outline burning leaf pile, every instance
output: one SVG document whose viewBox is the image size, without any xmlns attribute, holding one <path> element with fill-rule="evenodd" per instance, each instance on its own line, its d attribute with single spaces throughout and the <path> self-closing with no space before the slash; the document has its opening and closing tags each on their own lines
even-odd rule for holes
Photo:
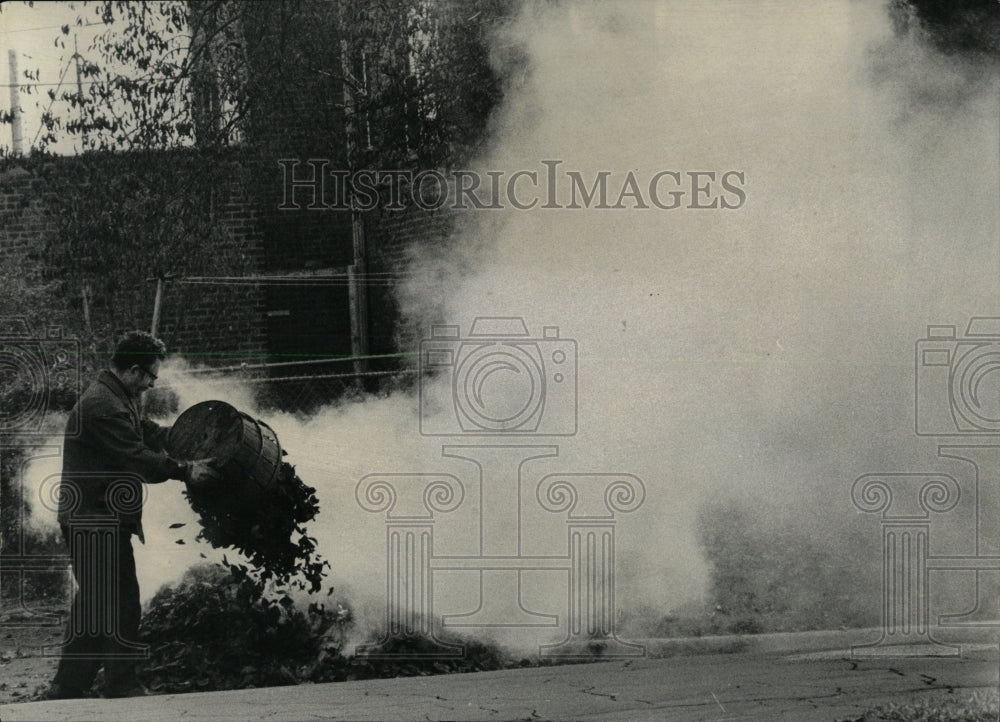
<svg viewBox="0 0 1000 722">
<path fill-rule="evenodd" d="M 304 524 L 315 518 L 319 510 L 315 489 L 306 485 L 297 475 L 292 464 L 281 462 L 276 481 L 265 490 L 248 495 L 244 491 L 255 482 L 226 478 L 221 483 L 205 488 L 187 488 L 186 495 L 190 504 L 199 516 L 202 529 L 198 536 L 218 548 L 231 548 L 243 553 L 250 566 L 226 562 L 237 575 L 245 575 L 262 584 L 272 580 L 280 584 L 289 583 L 312 592 L 320 591 L 328 563 L 322 560 L 316 552 L 316 540 L 306 534 Z M 299 537 L 293 542 L 293 534 Z"/>
<path fill-rule="evenodd" d="M 139 669 L 140 680 L 152 690 L 162 693 L 216 690 L 320 682 L 490 670 L 523 665 L 505 656 L 498 647 L 463 639 L 465 653 L 458 659 L 435 659 L 419 656 L 430 643 L 419 636 L 395 639 L 392 651 L 404 658 L 391 660 L 344 656 L 344 641 L 354 622 L 347 602 L 309 605 L 307 611 L 301 611 L 288 596 L 268 597 L 251 579 L 230 574 L 221 566 L 204 564 L 190 569 L 176 586 L 162 588 L 150 602 L 141 622 L 140 641 L 150 646 L 150 656 Z"/>
<path fill-rule="evenodd" d="M 153 691 L 170 692 L 228 689 L 296 683 L 302 680 L 297 670 L 324 650 L 339 651 L 351 614 L 344 608 L 329 610 L 320 605 L 310 605 L 308 615 L 297 610 L 289 596 L 270 598 L 263 595 L 260 585 L 245 577 L 241 580 L 220 566 L 205 564 L 191 568 L 176 586 L 161 588 L 150 602 L 141 622 L 140 641 L 150 646 L 150 656 L 139 671 L 140 677 Z"/>
</svg>

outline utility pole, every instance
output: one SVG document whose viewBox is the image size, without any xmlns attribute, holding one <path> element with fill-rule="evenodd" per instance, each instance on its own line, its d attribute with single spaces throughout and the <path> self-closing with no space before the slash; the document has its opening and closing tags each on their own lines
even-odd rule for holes
<svg viewBox="0 0 1000 722">
<path fill-rule="evenodd" d="M 349 304 L 351 315 L 352 345 L 352 355 L 357 359 L 354 363 L 355 373 L 362 373 L 367 370 L 367 360 L 363 358 L 369 354 L 367 274 L 367 267 L 364 226 L 358 212 L 351 210 L 351 224 L 353 252 L 353 264 L 348 268 L 349 288 Z"/>
<path fill-rule="evenodd" d="M 22 116 L 19 100 L 19 89 L 17 67 L 17 52 L 12 49 L 8 51 L 10 84 L 10 100 L 12 123 L 12 151 L 15 156 L 23 155 Z"/>
<path fill-rule="evenodd" d="M 74 32 L 74 53 L 73 57 L 75 65 L 76 77 L 80 114 L 81 128 L 83 129 L 82 142 L 84 148 L 87 148 L 87 137 L 86 126 L 83 115 L 83 94 L 81 78 L 80 63 L 80 57 L 77 46 L 77 36 Z"/>
<path fill-rule="evenodd" d="M 345 183 L 344 193 L 351 204 L 351 238 L 353 250 L 353 261 L 348 270 L 349 309 L 351 324 L 351 344 L 354 372 L 360 374 L 368 370 L 368 362 L 365 358 L 369 353 L 369 339 L 366 242 L 363 223 L 359 212 L 353 209 L 353 203 Z M 352 59 L 347 40 L 340 39 L 340 49 L 342 88 L 344 103 L 345 145 L 344 149 L 347 168 L 353 171 L 358 132 L 357 119 L 357 105 L 351 83 L 346 79 L 352 77 Z M 357 377 L 360 384 L 361 375 Z"/>
<path fill-rule="evenodd" d="M 160 273 L 156 278 L 146 278 L 147 282 L 156 282 L 156 287 L 152 320 L 150 333 L 154 336 L 158 336 L 158 330 L 160 322 L 163 295 L 164 291 L 165 283 L 176 277 L 172 274 L 166 274 Z"/>
<path fill-rule="evenodd" d="M 86 332 L 89 338 L 93 338 L 93 332 L 90 311 L 91 288 L 90 281 L 85 279 L 82 284 L 81 292 L 83 312 Z"/>
</svg>

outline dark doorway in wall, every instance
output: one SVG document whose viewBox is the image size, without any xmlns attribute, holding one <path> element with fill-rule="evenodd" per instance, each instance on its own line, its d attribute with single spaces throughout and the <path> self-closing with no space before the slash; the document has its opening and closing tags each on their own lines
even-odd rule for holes
<svg viewBox="0 0 1000 722">
<path fill-rule="evenodd" d="M 334 277 L 308 279 L 268 286 L 265 292 L 268 358 L 270 364 L 267 400 L 278 407 L 294 411 L 312 411 L 342 396 L 355 380 L 349 376 L 353 367 L 348 359 L 352 356 L 350 310 L 347 280 Z"/>
</svg>

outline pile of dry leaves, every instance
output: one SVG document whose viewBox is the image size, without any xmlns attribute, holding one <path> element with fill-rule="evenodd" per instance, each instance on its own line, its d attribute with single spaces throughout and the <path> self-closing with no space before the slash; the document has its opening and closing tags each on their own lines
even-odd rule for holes
<svg viewBox="0 0 1000 722">
<path fill-rule="evenodd" d="M 354 624 L 350 606 L 343 600 L 325 604 L 310 603 L 304 612 L 286 595 L 263 594 L 260 585 L 248 578 L 239 578 L 221 566 L 205 564 L 190 569 L 177 585 L 162 588 L 151 600 L 143 616 L 139 639 L 150 646 L 150 657 L 140 666 L 139 679 L 153 691 L 164 693 L 232 689 L 304 683 L 489 670 L 519 666 L 496 646 L 463 639 L 464 652 L 456 658 L 435 659 L 423 653 L 433 650 L 429 641 L 416 635 L 393 640 L 390 651 L 398 653 L 399 659 L 377 659 L 351 656 L 344 643 Z"/>
</svg>

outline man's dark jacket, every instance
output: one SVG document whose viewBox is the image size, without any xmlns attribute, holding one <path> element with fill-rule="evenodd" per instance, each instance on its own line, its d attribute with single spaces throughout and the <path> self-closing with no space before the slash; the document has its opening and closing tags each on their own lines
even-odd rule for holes
<svg viewBox="0 0 1000 722">
<path fill-rule="evenodd" d="M 160 483 L 169 478 L 182 478 L 185 469 L 183 465 L 170 458 L 163 450 L 169 430 L 141 417 L 138 401 L 112 372 L 104 370 L 81 396 L 74 411 L 79 417 L 79 434 L 66 434 L 58 518 L 62 525 L 86 523 L 86 518 L 98 518 L 105 522 L 110 518 L 118 518 L 122 529 L 141 534 L 142 483 Z"/>
</svg>

